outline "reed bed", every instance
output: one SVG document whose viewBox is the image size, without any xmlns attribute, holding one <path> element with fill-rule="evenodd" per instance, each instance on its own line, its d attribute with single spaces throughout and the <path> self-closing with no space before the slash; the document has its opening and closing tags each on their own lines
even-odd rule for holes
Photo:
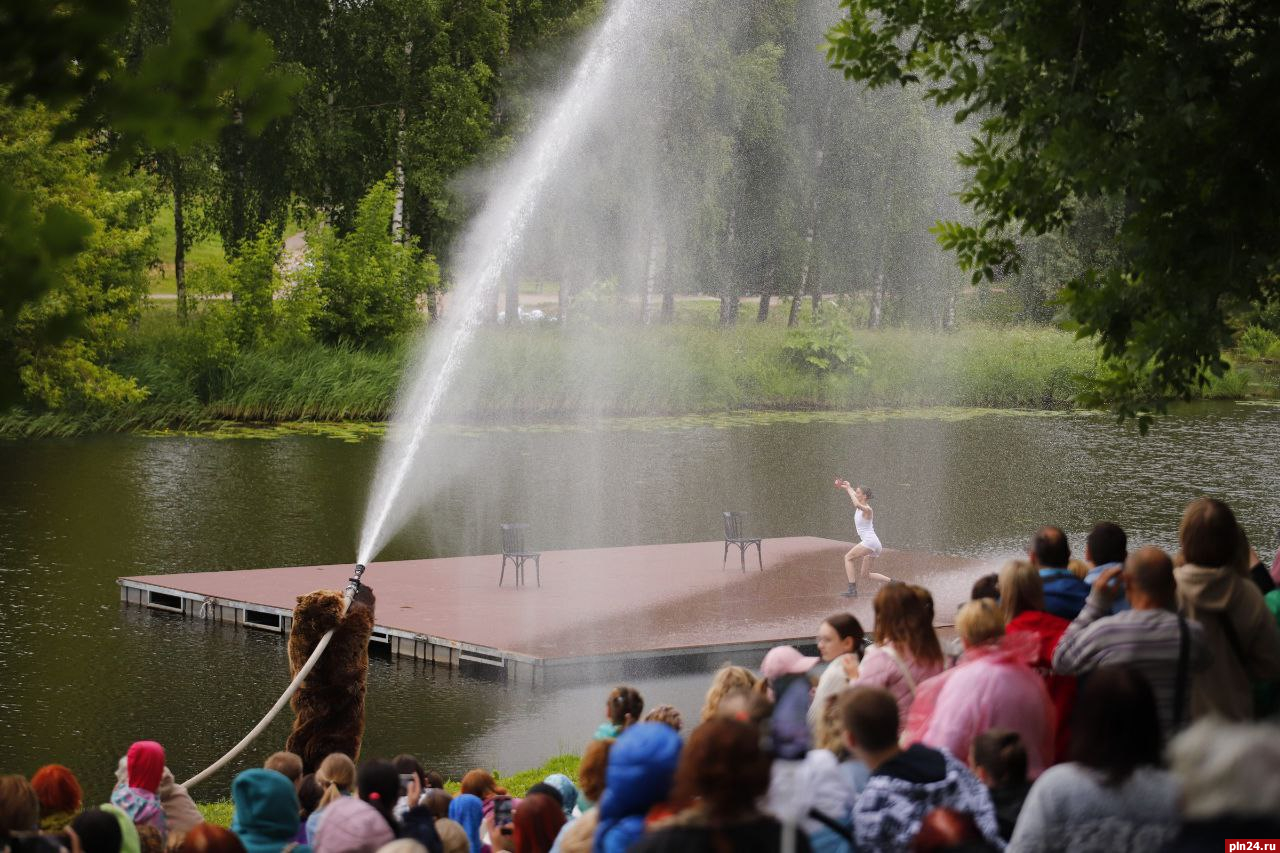
<svg viewBox="0 0 1280 853">
<path fill-rule="evenodd" d="M 447 410 L 460 422 L 529 421 L 571 417 L 700 414 L 739 410 L 848 410 L 886 408 L 957 407 L 1066 410 L 1098 365 L 1092 344 L 1050 327 L 970 327 L 948 333 L 898 329 L 856 331 L 853 342 L 866 356 L 865 370 L 817 374 L 787 357 L 787 330 L 777 325 L 745 323 L 729 330 L 693 321 L 667 325 L 485 327 L 478 331 L 469 367 L 450 394 Z M 387 418 L 416 341 L 410 338 L 368 348 L 301 343 L 236 352 L 165 319 L 145 326 L 113 365 L 149 390 L 145 401 L 123 409 L 74 409 L 51 413 L 13 412 L 0 418 L 0 437 L 65 436 L 91 432 L 202 428 L 225 422 L 380 421 Z M 1248 369 L 1235 369 L 1205 390 L 1204 397 L 1223 399 L 1248 397 L 1256 379 Z"/>
</svg>

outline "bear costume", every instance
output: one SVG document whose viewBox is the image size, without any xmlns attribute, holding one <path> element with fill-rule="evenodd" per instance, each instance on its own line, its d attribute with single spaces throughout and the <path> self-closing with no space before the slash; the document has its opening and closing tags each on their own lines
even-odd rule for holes
<svg viewBox="0 0 1280 853">
<path fill-rule="evenodd" d="M 362 584 L 344 617 L 342 591 L 320 590 L 298 597 L 288 644 L 291 675 L 295 677 L 325 633 L 333 627 L 336 631 L 327 649 L 290 701 L 296 718 L 284 749 L 301 756 L 306 774 L 315 772 L 325 757 L 334 752 L 342 752 L 357 761 L 364 730 L 364 713 L 369 642 L 374 624 L 375 597 L 371 588 Z"/>
</svg>

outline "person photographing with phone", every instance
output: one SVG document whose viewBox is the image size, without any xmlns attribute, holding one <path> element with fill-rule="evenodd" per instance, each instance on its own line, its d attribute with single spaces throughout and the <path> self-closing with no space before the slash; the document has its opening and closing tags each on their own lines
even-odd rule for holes
<svg viewBox="0 0 1280 853">
<path fill-rule="evenodd" d="M 836 488 L 847 493 L 855 507 L 855 526 L 860 541 L 844 556 L 844 562 L 848 586 L 842 597 L 857 597 L 857 580 L 869 578 L 886 583 L 891 580 L 887 575 L 870 571 L 873 561 L 883 552 L 883 547 L 874 529 L 874 512 L 870 504 L 872 497 L 871 490 L 863 486 L 854 486 L 846 479 L 837 478 L 834 483 Z"/>
</svg>

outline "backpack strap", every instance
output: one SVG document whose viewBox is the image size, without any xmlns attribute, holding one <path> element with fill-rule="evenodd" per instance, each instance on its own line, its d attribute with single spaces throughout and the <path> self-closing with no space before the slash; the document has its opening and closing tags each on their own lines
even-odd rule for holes
<svg viewBox="0 0 1280 853">
<path fill-rule="evenodd" d="M 845 839 L 852 842 L 854 837 L 852 829 L 822 812 L 815 807 L 810 809 L 807 816 L 823 825 Z"/>
<path fill-rule="evenodd" d="M 1245 667 L 1247 658 L 1242 647 L 1234 625 L 1224 612 L 1219 612 L 1218 615 L 1222 630 L 1231 648 L 1242 668 Z"/>
<path fill-rule="evenodd" d="M 881 651 L 885 652 L 896 665 L 903 676 L 913 699 L 916 695 L 917 691 L 916 681 L 903 661 L 896 651 L 892 646 L 886 644 L 880 647 Z"/>
<path fill-rule="evenodd" d="M 1170 738 L 1179 731 L 1182 727 L 1186 702 L 1189 661 L 1189 630 L 1185 619 L 1180 612 L 1177 616 L 1179 628 L 1179 652 L 1176 675 L 1173 716 L 1173 730 L 1166 735 Z"/>
</svg>

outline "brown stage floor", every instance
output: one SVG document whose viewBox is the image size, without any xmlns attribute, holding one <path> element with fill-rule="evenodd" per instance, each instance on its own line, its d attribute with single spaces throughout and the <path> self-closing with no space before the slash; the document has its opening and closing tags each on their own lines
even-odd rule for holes
<svg viewBox="0 0 1280 853">
<path fill-rule="evenodd" d="M 542 552 L 542 588 L 536 587 L 533 565 L 526 566 L 526 586 L 514 589 L 509 565 L 504 588 L 497 587 L 500 555 L 491 555 L 372 563 L 363 577 L 377 595 L 377 628 L 534 664 L 570 663 L 576 660 L 658 656 L 762 648 L 784 641 L 811 640 L 823 617 L 848 608 L 870 629 L 872 624 L 872 597 L 880 585 L 867 580 L 855 600 L 839 596 L 845 585 L 842 557 L 850 544 L 813 536 L 763 540 L 764 571 L 758 571 L 751 552 L 746 573 L 740 571 L 736 549 L 730 551 L 728 569 L 722 569 L 723 541 Z M 128 588 L 170 591 L 189 600 L 214 598 L 219 605 L 260 607 L 288 614 L 298 596 L 319 588 L 343 588 L 353 566 L 337 565 L 143 576 L 119 579 L 128 599 Z M 922 552 L 887 550 L 875 563 L 875 570 L 894 578 L 927 586 L 934 592 L 939 625 L 948 624 L 982 566 L 976 561 Z"/>
</svg>

